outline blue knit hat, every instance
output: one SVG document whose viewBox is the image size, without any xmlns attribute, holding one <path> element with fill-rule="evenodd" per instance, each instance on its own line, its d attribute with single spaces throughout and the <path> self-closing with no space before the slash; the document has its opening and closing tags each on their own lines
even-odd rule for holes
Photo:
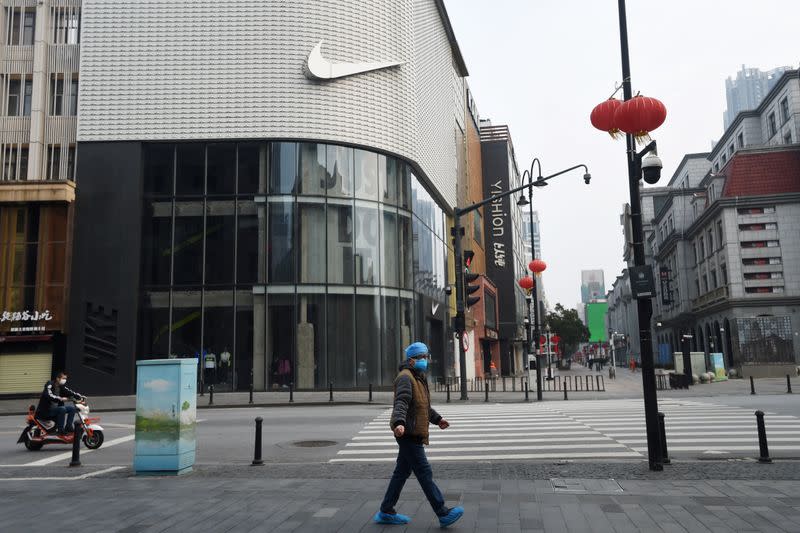
<svg viewBox="0 0 800 533">
<path fill-rule="evenodd" d="M 424 343 L 420 342 L 414 342 L 405 349 L 405 354 L 407 358 L 411 358 L 417 356 L 429 353 L 428 347 Z"/>
</svg>

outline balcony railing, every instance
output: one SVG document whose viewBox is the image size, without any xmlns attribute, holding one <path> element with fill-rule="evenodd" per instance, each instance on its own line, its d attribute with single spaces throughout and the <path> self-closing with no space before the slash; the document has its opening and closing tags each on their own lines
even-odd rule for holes
<svg viewBox="0 0 800 533">
<path fill-rule="evenodd" d="M 692 300 L 692 310 L 697 311 L 708 307 L 723 300 L 727 299 L 729 295 L 728 287 L 726 284 L 725 286 L 721 286 L 699 297 Z"/>
</svg>

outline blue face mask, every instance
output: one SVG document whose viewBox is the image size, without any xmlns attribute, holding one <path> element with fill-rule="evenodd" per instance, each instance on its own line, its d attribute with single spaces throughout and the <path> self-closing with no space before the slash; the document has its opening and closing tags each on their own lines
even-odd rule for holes
<svg viewBox="0 0 800 533">
<path fill-rule="evenodd" d="M 416 359 L 414 365 L 414 369 L 415 369 L 421 372 L 425 372 L 427 370 L 428 366 L 428 359 Z"/>
</svg>

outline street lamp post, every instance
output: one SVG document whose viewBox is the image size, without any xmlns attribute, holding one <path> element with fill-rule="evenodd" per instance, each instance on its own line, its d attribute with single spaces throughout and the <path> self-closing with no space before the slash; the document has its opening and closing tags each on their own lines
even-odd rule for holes
<svg viewBox="0 0 800 533">
<path fill-rule="evenodd" d="M 527 188 L 532 196 L 532 186 L 545 186 L 547 181 L 553 178 L 579 168 L 585 169 L 583 177 L 586 184 L 590 184 L 591 176 L 585 164 L 576 165 L 545 177 L 541 176 L 541 165 L 539 175 L 535 183 L 532 180 L 533 163 L 532 164 L 528 183 L 502 193 L 497 194 L 463 208 L 454 208 L 454 220 L 452 232 L 455 261 L 456 316 L 454 318 L 454 329 L 458 338 L 460 373 L 460 400 L 468 400 L 466 377 L 466 353 L 462 340 L 466 328 L 465 319 L 465 302 L 463 270 L 463 249 L 461 241 L 464 231 L 459 218 L 464 215 L 476 210 L 483 206 L 522 191 Z M 533 289 L 534 315 L 534 338 L 538 340 L 538 300 L 536 296 L 536 285 Z M 537 399 L 542 400 L 539 358 L 537 354 Z M 530 215 L 531 235 L 533 248 L 533 218 L 531 209 Z M 523 195 L 517 205 L 525 206 L 527 201 Z M 525 353 L 530 345 L 530 334 L 528 334 L 528 340 Z M 530 325 L 525 329 L 530 332 Z M 538 159 L 534 159 L 534 163 L 538 163 Z"/>
<path fill-rule="evenodd" d="M 649 466 L 650 470 L 657 471 L 663 470 L 663 461 L 658 416 L 658 409 L 650 325 L 652 314 L 652 302 L 650 298 L 640 297 L 637 301 L 643 391 Z M 627 133 L 626 137 L 632 229 L 634 261 L 635 266 L 640 267 L 645 265 L 645 254 L 641 204 L 639 194 L 639 182 L 642 172 L 642 159 L 645 154 L 655 150 L 655 142 L 651 142 L 642 152 L 637 154 L 633 135 Z M 620 40 L 624 101 L 632 99 L 632 94 L 625 0 L 618 0 Z"/>
</svg>

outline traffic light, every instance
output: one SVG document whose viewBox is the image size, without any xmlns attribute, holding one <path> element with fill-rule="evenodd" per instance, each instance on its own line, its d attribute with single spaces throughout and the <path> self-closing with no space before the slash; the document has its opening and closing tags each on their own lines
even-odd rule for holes
<svg viewBox="0 0 800 533">
<path fill-rule="evenodd" d="M 470 273 L 469 269 L 475 254 L 470 250 L 466 250 L 463 255 L 464 273 L 463 272 L 464 280 L 465 308 L 468 308 L 480 301 L 480 297 L 471 295 L 480 289 L 480 284 L 472 285 L 481 275 L 477 273 Z"/>
</svg>

